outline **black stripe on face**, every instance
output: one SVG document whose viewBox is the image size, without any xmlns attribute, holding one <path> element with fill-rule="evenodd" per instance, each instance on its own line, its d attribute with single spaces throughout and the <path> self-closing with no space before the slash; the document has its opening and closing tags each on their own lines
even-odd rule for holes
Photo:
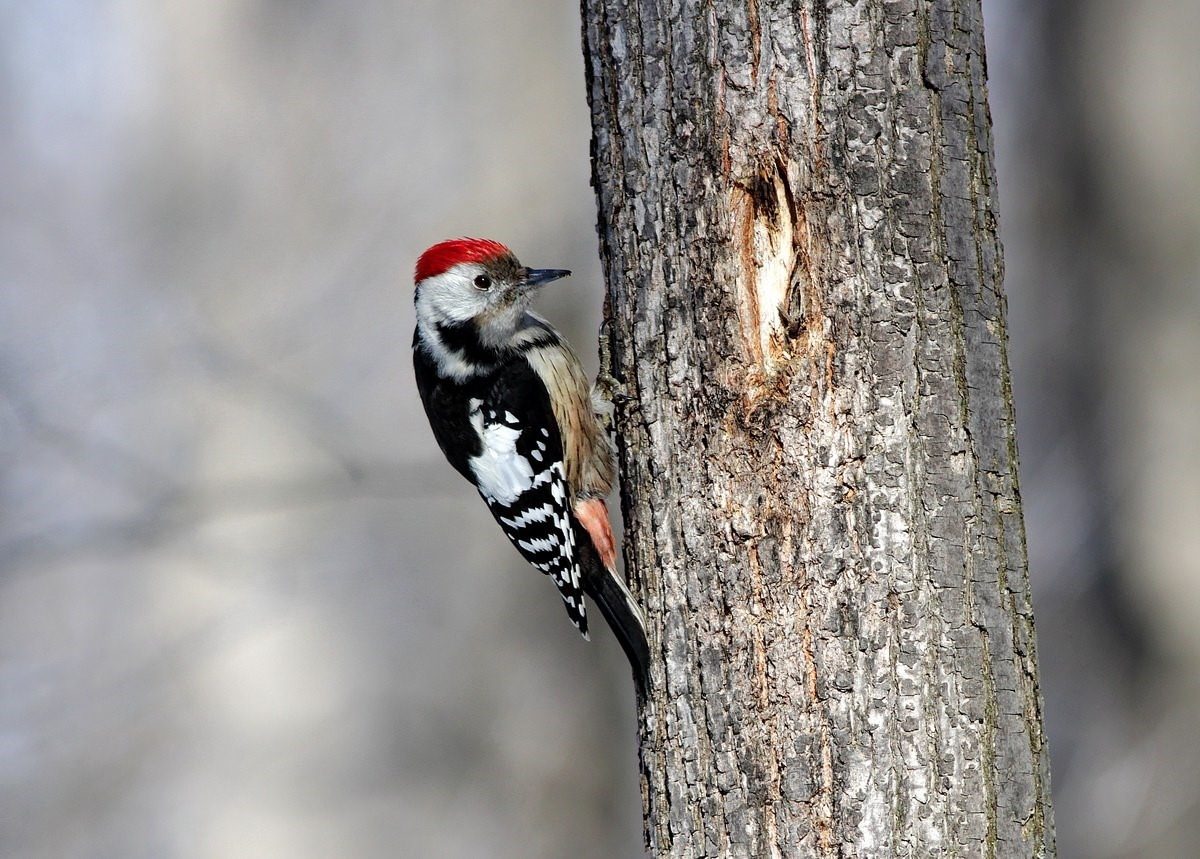
<svg viewBox="0 0 1200 859">
<path fill-rule="evenodd" d="M 497 352 L 483 344 L 480 339 L 477 328 L 472 321 L 456 323 L 447 323 L 439 322 L 435 324 L 437 334 L 442 343 L 450 350 L 458 353 L 469 363 L 486 366 L 496 364 L 498 360 Z"/>
</svg>

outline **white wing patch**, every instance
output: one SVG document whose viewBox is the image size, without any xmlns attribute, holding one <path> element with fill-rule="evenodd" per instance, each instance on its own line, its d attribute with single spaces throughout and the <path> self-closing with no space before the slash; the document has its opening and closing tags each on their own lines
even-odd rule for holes
<svg viewBox="0 0 1200 859">
<path fill-rule="evenodd" d="M 516 443 L 521 433 L 520 428 L 500 423 L 485 424 L 481 400 L 471 399 L 470 421 L 481 439 L 483 450 L 479 455 L 471 458 L 469 463 L 479 490 L 487 501 L 507 505 L 511 504 L 534 484 L 534 470 L 529 460 L 517 452 Z"/>
<path fill-rule="evenodd" d="M 581 585 L 581 570 L 568 498 L 567 480 L 560 452 L 547 446 L 550 435 L 547 428 L 522 426 L 519 418 L 510 411 L 489 405 L 478 399 L 470 399 L 469 420 L 481 442 L 481 453 L 467 460 L 479 490 L 504 532 L 530 564 L 550 577 L 558 589 L 569 617 L 583 636 L 587 638 L 587 617 Z"/>
</svg>

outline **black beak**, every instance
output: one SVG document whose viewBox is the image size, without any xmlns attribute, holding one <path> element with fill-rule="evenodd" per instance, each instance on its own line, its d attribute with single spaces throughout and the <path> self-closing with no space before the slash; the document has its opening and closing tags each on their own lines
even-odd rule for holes
<svg viewBox="0 0 1200 859">
<path fill-rule="evenodd" d="M 529 286 L 540 286 L 567 276 L 571 274 L 571 270 L 547 269 L 525 269 L 522 285 Z"/>
</svg>

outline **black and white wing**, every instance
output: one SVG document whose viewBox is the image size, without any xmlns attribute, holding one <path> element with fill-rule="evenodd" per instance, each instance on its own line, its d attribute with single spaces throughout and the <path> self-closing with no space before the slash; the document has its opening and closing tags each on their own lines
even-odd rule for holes
<svg viewBox="0 0 1200 859">
<path fill-rule="evenodd" d="M 586 639 L 588 635 L 577 539 L 570 509 L 570 494 L 565 474 L 561 439 L 547 400 L 544 404 L 527 397 L 515 402 L 511 398 L 490 396 L 486 399 L 469 399 L 469 419 L 480 440 L 480 452 L 467 461 L 476 487 L 504 532 L 528 563 L 553 579 L 571 621 Z"/>
</svg>

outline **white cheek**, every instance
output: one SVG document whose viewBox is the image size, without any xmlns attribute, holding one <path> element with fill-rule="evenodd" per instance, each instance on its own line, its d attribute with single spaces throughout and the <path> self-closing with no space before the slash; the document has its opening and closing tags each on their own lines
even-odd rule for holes
<svg viewBox="0 0 1200 859">
<path fill-rule="evenodd" d="M 487 295 L 473 287 L 468 279 L 452 271 L 426 280 L 421 287 L 421 292 L 417 304 L 417 313 L 424 318 L 435 323 L 462 323 L 477 317 L 487 306 Z"/>
</svg>

